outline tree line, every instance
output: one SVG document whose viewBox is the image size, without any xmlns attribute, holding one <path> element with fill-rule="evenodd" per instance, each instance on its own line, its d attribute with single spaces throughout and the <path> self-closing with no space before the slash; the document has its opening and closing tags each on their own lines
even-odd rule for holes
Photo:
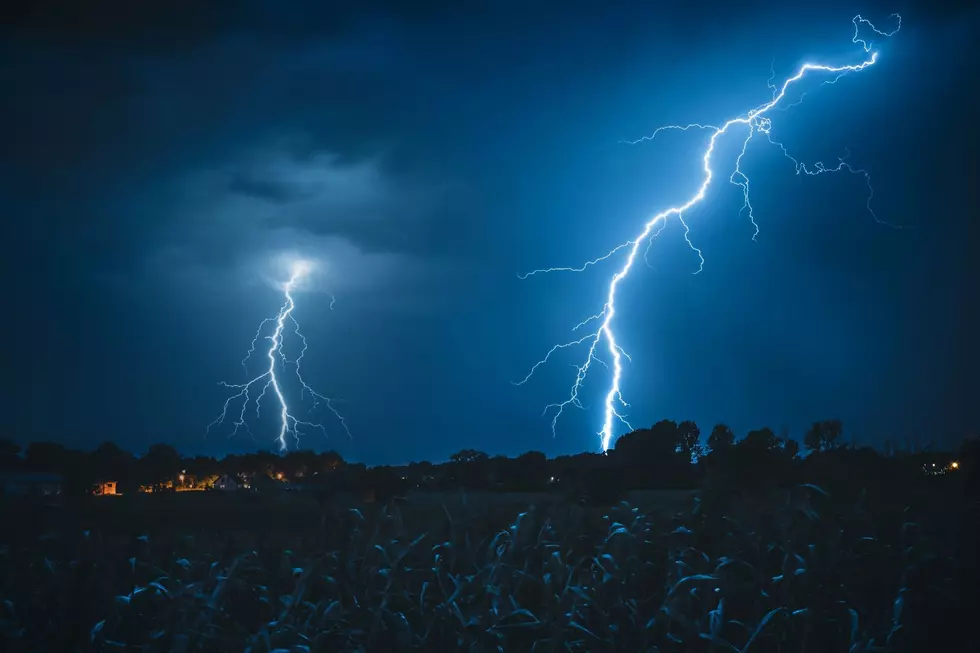
<svg viewBox="0 0 980 653">
<path fill-rule="evenodd" d="M 739 439 L 727 425 L 717 424 L 704 439 L 696 422 L 662 420 L 648 428 L 637 429 L 619 438 L 607 454 L 585 453 L 549 459 L 543 452 L 531 451 L 516 457 L 494 456 L 472 449 L 460 450 L 443 463 L 417 462 L 401 466 L 372 466 L 347 462 L 336 452 L 293 451 L 282 454 L 265 451 L 216 458 L 207 456 L 182 456 L 172 445 L 156 444 L 139 457 L 108 441 L 91 451 L 74 450 L 54 442 L 32 442 L 23 448 L 10 440 L 0 440 L 0 470 L 61 474 L 65 494 L 83 494 L 100 481 L 115 481 L 122 493 L 211 488 L 224 476 L 252 489 L 303 489 L 353 492 L 384 498 L 416 491 L 455 491 L 565 492 L 585 500 L 610 501 L 628 491 L 650 489 L 694 489 L 707 486 L 722 486 L 748 490 L 813 480 L 832 481 L 921 477 L 923 469 L 954 469 L 975 488 L 977 440 L 968 441 L 956 452 L 878 451 L 845 443 L 841 420 L 825 420 L 814 423 L 804 434 L 803 445 L 768 428 L 752 430 Z"/>
</svg>

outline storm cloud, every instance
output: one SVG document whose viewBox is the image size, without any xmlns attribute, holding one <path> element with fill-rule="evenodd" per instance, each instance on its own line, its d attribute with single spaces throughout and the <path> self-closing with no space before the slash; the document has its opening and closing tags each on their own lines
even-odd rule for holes
<svg viewBox="0 0 980 653">
<path fill-rule="evenodd" d="M 538 267 L 580 265 L 635 235 L 643 220 L 689 191 L 700 175 L 699 136 L 683 132 L 633 149 L 619 144 L 668 123 L 717 122 L 766 100 L 770 66 L 783 73 L 808 57 L 852 58 L 851 4 L 827 2 L 807 9 L 776 2 L 701 5 L 628 2 L 358 2 L 65 2 L 18 3 L 0 23 L 0 203 L 6 300 L 5 341 L 12 342 L 8 429 L 20 440 L 55 438 L 88 446 L 109 438 L 137 451 L 155 440 L 223 454 L 231 442 L 202 442 L 202 432 L 224 397 L 215 383 L 234 374 L 258 323 L 279 305 L 283 258 L 312 256 L 322 265 L 315 290 L 337 296 L 311 296 L 297 308 L 311 347 L 304 362 L 312 381 L 345 397 L 355 447 L 343 455 L 375 463 L 446 457 L 463 446 L 504 453 L 593 449 L 604 370 L 596 365 L 581 411 L 566 411 L 554 439 L 542 407 L 566 397 L 582 353 L 563 350 L 524 387 L 510 385 L 584 318 L 602 308 L 613 260 L 580 274 L 516 276 Z M 833 161 L 846 151 L 873 176 L 878 217 L 915 228 L 887 230 L 866 214 L 863 179 L 847 177 L 794 178 L 790 163 L 758 140 L 746 160 L 760 233 L 756 241 L 726 172 L 688 224 L 707 261 L 702 275 L 675 222 L 623 285 L 616 327 L 633 361 L 625 371 L 631 424 L 667 418 L 727 423 L 737 431 L 788 424 L 795 435 L 815 419 L 837 417 L 868 441 L 930 431 L 952 438 L 975 420 L 976 290 L 968 244 L 977 241 L 969 148 L 978 111 L 965 63 L 977 60 L 976 11 L 961 3 L 933 3 L 928 11 L 887 4 L 861 11 L 877 20 L 899 10 L 906 21 L 873 70 L 818 89 L 773 122 L 774 135 L 804 161 Z M 940 126 L 956 137 L 937 141 Z"/>
<path fill-rule="evenodd" d="M 266 3 L 216 4 L 202 14 L 160 7 L 134 16 L 120 4 L 107 20 L 83 30 L 91 12 L 74 13 L 68 5 L 53 5 L 49 12 L 25 17 L 12 37 L 22 45 L 17 60 L 5 59 L 1 75 L 18 90 L 4 109 L 8 123 L 16 124 L 5 160 L 12 195 L 24 211 L 45 215 L 45 221 L 21 226 L 35 237 L 56 240 L 47 247 L 51 254 L 69 258 L 94 257 L 100 276 L 137 284 L 140 273 L 190 283 L 196 278 L 222 283 L 240 282 L 282 248 L 330 258 L 338 269 L 339 292 L 389 289 L 395 292 L 426 277 L 425 267 L 439 267 L 438 232 L 453 216 L 450 198 L 454 181 L 446 175 L 426 174 L 425 155 L 400 149 L 393 116 L 399 111 L 390 94 L 412 64 L 409 56 L 399 56 L 400 34 L 418 12 L 386 13 L 384 20 L 370 20 L 372 12 L 316 11 L 283 12 Z"/>
</svg>

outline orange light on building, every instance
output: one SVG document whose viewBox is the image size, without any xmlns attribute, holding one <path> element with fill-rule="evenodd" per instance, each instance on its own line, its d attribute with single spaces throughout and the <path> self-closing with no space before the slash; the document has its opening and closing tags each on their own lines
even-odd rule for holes
<svg viewBox="0 0 980 653">
<path fill-rule="evenodd" d="M 114 481 L 101 481 L 94 486 L 91 493 L 98 496 L 106 496 L 117 495 L 117 483 Z"/>
</svg>

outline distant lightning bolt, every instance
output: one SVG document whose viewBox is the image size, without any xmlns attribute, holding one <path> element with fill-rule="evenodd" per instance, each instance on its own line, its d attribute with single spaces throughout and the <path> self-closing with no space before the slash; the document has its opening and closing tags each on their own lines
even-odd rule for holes
<svg viewBox="0 0 980 653">
<path fill-rule="evenodd" d="M 232 416 L 234 429 L 230 437 L 243 430 L 250 432 L 247 421 L 247 413 L 250 405 L 254 405 L 255 419 L 260 418 L 261 403 L 270 388 L 278 406 L 279 431 L 276 441 L 282 451 L 288 450 L 287 435 L 292 435 L 298 444 L 303 429 L 311 428 L 318 429 L 326 434 L 326 428 L 321 424 L 299 419 L 290 411 L 279 375 L 291 365 L 300 386 L 300 398 L 304 400 L 308 394 L 314 408 L 322 402 L 332 412 L 348 436 L 350 435 L 345 419 L 334 407 L 331 399 L 315 391 L 303 378 L 301 372 L 301 362 L 309 346 L 293 313 L 295 308 L 293 293 L 297 286 L 313 270 L 313 262 L 299 259 L 292 264 L 290 279 L 283 285 L 284 303 L 276 316 L 267 318 L 260 323 L 246 356 L 241 363 L 247 374 L 248 364 L 267 324 L 274 323 L 272 334 L 264 337 L 270 343 L 265 355 L 268 365 L 261 374 L 242 384 L 230 384 L 222 381 L 220 385 L 238 391 L 225 400 L 221 414 L 208 427 L 207 431 L 229 418 L 229 411 L 236 400 L 242 401 L 236 418 Z M 284 351 L 284 340 L 288 331 L 286 323 L 292 324 L 292 331 L 302 344 L 299 354 L 291 361 Z M 250 393 L 260 388 L 258 395 L 253 399 Z M 330 309 L 334 302 L 331 296 Z"/>
<path fill-rule="evenodd" d="M 812 71 L 831 74 L 822 84 L 832 84 L 848 73 L 861 71 L 875 64 L 879 56 L 870 42 L 860 37 L 862 25 L 877 36 L 887 37 L 897 33 L 901 27 L 901 15 L 891 14 L 898 24 L 890 33 L 879 30 L 869 21 L 858 15 L 852 19 L 854 30 L 852 42 L 861 46 L 868 58 L 855 65 L 832 66 L 806 62 L 780 86 L 774 85 L 775 71 L 766 83 L 772 92 L 771 100 L 718 126 L 705 124 L 671 125 L 661 127 L 648 136 L 627 143 L 633 145 L 653 139 L 666 130 L 686 131 L 694 129 L 710 132 L 710 138 L 702 159 L 704 176 L 700 187 L 692 197 L 682 204 L 665 209 L 648 220 L 638 236 L 614 248 L 604 255 L 576 267 L 558 267 L 535 270 L 519 276 L 524 279 L 538 273 L 563 271 L 581 272 L 626 250 L 625 264 L 611 278 L 602 310 L 576 325 L 575 330 L 600 319 L 600 326 L 588 335 L 553 347 L 531 369 L 527 376 L 515 385 L 527 383 L 538 369 L 560 351 L 581 345 L 588 345 L 588 354 L 581 365 L 575 365 L 576 373 L 569 397 L 563 401 L 547 405 L 543 414 L 554 411 L 551 426 L 554 435 L 558 420 L 567 406 L 583 408 L 580 398 L 581 389 L 593 362 L 610 367 L 597 356 L 597 349 L 604 343 L 611 359 L 611 381 L 604 400 L 604 421 L 600 432 L 602 452 L 608 451 L 613 437 L 613 429 L 617 422 L 633 430 L 621 409 L 628 407 L 621 390 L 623 358 L 630 360 L 617 341 L 613 328 L 618 287 L 631 271 L 640 249 L 646 242 L 645 259 L 651 242 L 665 226 L 669 217 L 676 216 L 683 226 L 685 243 L 699 256 L 700 266 L 695 274 L 702 271 L 704 264 L 702 252 L 690 240 L 690 229 L 683 215 L 703 200 L 715 174 L 711 164 L 711 158 L 720 137 L 738 125 L 746 127 L 746 134 L 728 182 L 741 188 L 743 203 L 739 213 L 746 213 L 754 229 L 753 241 L 759 232 L 750 197 L 750 182 L 741 165 L 749 143 L 757 133 L 763 134 L 768 142 L 780 148 L 784 156 L 793 162 L 797 173 L 811 176 L 844 170 L 865 177 L 869 191 L 867 208 L 877 222 L 881 222 L 871 209 L 873 190 L 868 173 L 847 163 L 847 157 L 841 158 L 836 166 L 828 167 L 819 162 L 809 167 L 791 156 L 784 145 L 772 139 L 770 112 L 789 108 L 802 101 L 805 93 L 794 103 L 779 107 L 786 95 L 787 89 Z"/>
</svg>

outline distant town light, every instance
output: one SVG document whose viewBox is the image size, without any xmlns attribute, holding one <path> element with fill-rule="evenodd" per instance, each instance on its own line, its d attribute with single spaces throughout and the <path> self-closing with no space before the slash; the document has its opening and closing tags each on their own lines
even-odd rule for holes
<svg viewBox="0 0 980 653">
<path fill-rule="evenodd" d="M 283 475 L 280 471 L 280 473 L 277 473 L 276 476 L 277 480 L 281 480 L 283 479 Z"/>
<path fill-rule="evenodd" d="M 953 469 L 958 469 L 959 467 L 959 463 L 956 461 L 954 461 L 950 463 L 950 467 Z"/>
</svg>

